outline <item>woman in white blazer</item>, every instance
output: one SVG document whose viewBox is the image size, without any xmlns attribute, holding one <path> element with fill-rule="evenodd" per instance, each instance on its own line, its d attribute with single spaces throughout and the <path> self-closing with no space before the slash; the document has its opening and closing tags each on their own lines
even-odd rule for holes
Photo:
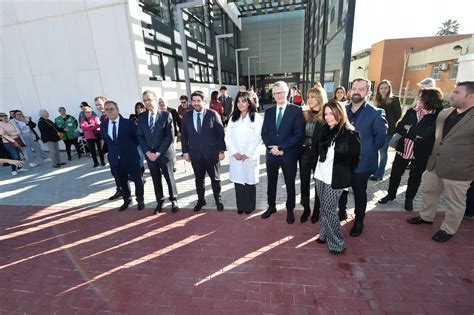
<svg viewBox="0 0 474 315">
<path fill-rule="evenodd" d="M 237 209 L 240 215 L 244 212 L 248 214 L 254 211 L 256 207 L 256 185 L 259 181 L 259 172 L 260 158 L 259 147 L 262 142 L 261 133 L 263 118 L 257 113 L 256 106 L 251 96 L 248 92 L 239 92 L 236 97 L 236 105 L 229 120 L 225 137 L 225 141 L 230 161 L 230 167 L 229 171 L 230 179 L 235 185 Z"/>
</svg>

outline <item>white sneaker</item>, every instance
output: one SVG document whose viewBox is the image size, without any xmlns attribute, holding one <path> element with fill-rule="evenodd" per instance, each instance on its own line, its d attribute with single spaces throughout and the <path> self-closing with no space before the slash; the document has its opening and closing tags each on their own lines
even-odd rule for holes
<svg viewBox="0 0 474 315">
<path fill-rule="evenodd" d="M 34 163 L 29 163 L 30 167 L 36 167 L 39 165 L 37 164 L 33 162 Z"/>
<path fill-rule="evenodd" d="M 16 176 L 18 174 L 17 171 L 13 171 L 11 172 L 12 176 Z"/>
<path fill-rule="evenodd" d="M 30 170 L 27 168 L 19 168 L 21 169 L 17 169 L 17 171 L 21 172 L 25 172 Z"/>
<path fill-rule="evenodd" d="M 52 159 L 51 158 L 48 158 L 44 159 L 44 161 L 45 163 L 52 162 Z"/>
</svg>

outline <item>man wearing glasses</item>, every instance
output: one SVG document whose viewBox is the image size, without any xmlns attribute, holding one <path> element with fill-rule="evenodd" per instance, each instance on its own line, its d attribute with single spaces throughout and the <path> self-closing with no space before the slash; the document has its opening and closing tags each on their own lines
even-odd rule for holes
<svg viewBox="0 0 474 315">
<path fill-rule="evenodd" d="M 266 147 L 266 166 L 268 178 L 267 196 L 269 208 L 262 215 L 263 220 L 268 218 L 276 211 L 276 197 L 279 168 L 283 171 L 287 194 L 286 209 L 287 207 L 287 224 L 293 224 L 295 220 L 294 216 L 295 200 L 295 182 L 297 170 L 297 164 L 299 156 L 299 148 L 304 135 L 303 116 L 301 108 L 287 102 L 288 88 L 287 82 L 277 81 L 273 86 L 272 93 L 277 105 L 266 110 L 262 130 L 262 139 Z"/>
<path fill-rule="evenodd" d="M 138 145 L 136 131 L 136 125 L 133 121 L 124 118 L 120 116 L 119 108 L 116 102 L 108 100 L 104 102 L 103 109 L 106 114 L 106 118 L 100 125 L 101 134 L 102 138 L 108 147 L 108 157 L 111 169 L 116 178 L 121 190 L 124 202 L 119 211 L 125 211 L 131 203 L 131 193 L 128 181 L 129 177 L 135 183 L 135 193 L 138 205 L 137 208 L 139 211 L 145 208 L 144 199 L 144 190 L 139 160 L 139 156 L 137 148 Z"/>
<path fill-rule="evenodd" d="M 188 98 L 186 95 L 182 95 L 181 97 L 180 95 L 180 104 L 178 107 L 178 114 L 181 119 L 183 119 L 184 114 L 189 111 L 193 111 L 193 107 L 188 103 Z"/>
</svg>

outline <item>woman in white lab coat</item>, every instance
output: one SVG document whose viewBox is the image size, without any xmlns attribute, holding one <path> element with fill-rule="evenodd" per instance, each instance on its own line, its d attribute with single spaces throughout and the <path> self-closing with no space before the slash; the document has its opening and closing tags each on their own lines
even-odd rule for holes
<svg viewBox="0 0 474 315">
<path fill-rule="evenodd" d="M 263 118 L 257 113 L 256 106 L 251 96 L 248 92 L 239 92 L 236 97 L 236 103 L 227 127 L 227 131 L 225 137 L 225 141 L 230 161 L 230 171 L 229 169 L 230 181 L 235 183 L 236 201 L 239 215 L 244 212 L 248 214 L 254 211 L 256 207 L 256 185 L 259 181 L 259 172 L 260 158 L 259 147 L 262 142 L 261 133 Z"/>
</svg>

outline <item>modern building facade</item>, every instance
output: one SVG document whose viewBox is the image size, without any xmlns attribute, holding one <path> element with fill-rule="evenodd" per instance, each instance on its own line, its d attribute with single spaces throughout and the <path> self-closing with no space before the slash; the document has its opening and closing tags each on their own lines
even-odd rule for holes
<svg viewBox="0 0 474 315">
<path fill-rule="evenodd" d="M 240 44 L 240 27 L 239 13 L 235 6 L 221 0 L 203 0 L 203 5 L 184 10 L 183 14 L 187 46 L 188 60 L 183 61 L 180 36 L 177 25 L 176 4 L 186 1 L 166 0 L 115 0 L 49 1 L 45 2 L 5 0 L 1 2 L 1 40 L 2 44 L 0 105 L 3 112 L 17 107 L 35 118 L 39 109 L 45 108 L 55 117 L 59 106 L 65 106 L 70 114 L 77 115 L 80 101 L 92 103 L 95 96 L 102 95 L 117 101 L 124 116 L 132 112 L 135 103 L 141 100 L 141 92 L 146 89 L 151 89 L 165 98 L 171 107 L 177 106 L 180 95 L 186 94 L 184 79 L 184 68 L 188 67 L 192 89 L 201 89 L 207 95 L 218 88 L 216 34 L 232 33 L 234 37 L 220 41 L 222 81 L 230 87 L 232 93 L 237 90 L 234 51 Z"/>
</svg>

